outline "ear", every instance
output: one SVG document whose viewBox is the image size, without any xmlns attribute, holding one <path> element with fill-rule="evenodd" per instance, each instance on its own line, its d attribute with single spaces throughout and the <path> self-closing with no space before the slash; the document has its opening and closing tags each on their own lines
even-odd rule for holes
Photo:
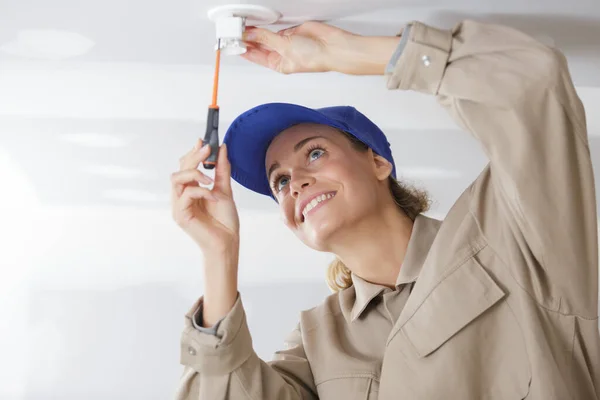
<svg viewBox="0 0 600 400">
<path fill-rule="evenodd" d="M 371 155 L 372 153 L 374 171 L 377 178 L 379 181 L 387 180 L 390 175 L 391 175 L 393 167 L 389 161 L 383 157 L 375 153 L 370 149 Z"/>
</svg>

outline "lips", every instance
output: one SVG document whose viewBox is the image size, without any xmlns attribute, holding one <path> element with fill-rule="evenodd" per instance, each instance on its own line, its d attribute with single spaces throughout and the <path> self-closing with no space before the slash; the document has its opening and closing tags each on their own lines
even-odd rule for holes
<svg viewBox="0 0 600 400">
<path fill-rule="evenodd" d="M 310 197 L 305 200 L 301 202 L 297 213 L 300 221 L 304 222 L 306 217 L 310 212 L 321 204 L 329 200 L 334 197 L 336 193 L 334 190 L 330 192 L 323 192 Z"/>
</svg>

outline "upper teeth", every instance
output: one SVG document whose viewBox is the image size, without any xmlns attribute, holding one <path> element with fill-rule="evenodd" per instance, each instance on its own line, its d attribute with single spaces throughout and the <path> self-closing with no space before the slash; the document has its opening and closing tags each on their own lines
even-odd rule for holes
<svg viewBox="0 0 600 400">
<path fill-rule="evenodd" d="M 319 203 L 328 199 L 331 199 L 336 194 L 326 194 L 320 195 L 316 197 L 310 202 L 308 203 L 302 211 L 303 216 L 307 217 L 306 216 L 306 214 L 311 210 Z"/>
</svg>

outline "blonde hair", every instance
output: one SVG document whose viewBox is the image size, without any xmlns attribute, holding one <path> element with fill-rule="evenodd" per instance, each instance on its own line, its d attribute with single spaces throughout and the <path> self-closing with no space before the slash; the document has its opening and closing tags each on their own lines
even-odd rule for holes
<svg viewBox="0 0 600 400">
<path fill-rule="evenodd" d="M 426 192 L 399 182 L 390 175 L 388 182 L 390 192 L 394 201 L 401 211 L 414 221 L 418 214 L 428 211 L 430 204 L 430 199 Z M 328 267 L 326 274 L 326 280 L 328 285 L 333 292 L 337 292 L 352 286 L 351 272 L 340 259 L 336 258 Z M 352 136 L 342 131 L 342 132 L 352 143 L 357 150 L 362 151 L 367 151 L 368 147 Z"/>
</svg>

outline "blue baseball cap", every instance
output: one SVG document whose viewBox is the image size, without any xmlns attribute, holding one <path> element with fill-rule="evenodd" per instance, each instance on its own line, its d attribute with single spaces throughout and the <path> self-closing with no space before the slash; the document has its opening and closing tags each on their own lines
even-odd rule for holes
<svg viewBox="0 0 600 400">
<path fill-rule="evenodd" d="M 273 197 L 268 180 L 265 164 L 267 149 L 274 138 L 283 131 L 293 126 L 304 123 L 312 123 L 330 126 L 348 133 L 369 147 L 377 154 L 387 159 L 393 165 L 392 176 L 396 178 L 396 169 L 392 154 L 390 145 L 384 133 L 370 120 L 354 108 L 347 106 L 339 106 L 313 109 L 298 105 L 285 103 L 268 103 L 253 108 L 243 113 L 234 120 L 224 136 L 224 142 L 227 146 L 232 178 L 244 187 L 261 194 Z"/>
</svg>

